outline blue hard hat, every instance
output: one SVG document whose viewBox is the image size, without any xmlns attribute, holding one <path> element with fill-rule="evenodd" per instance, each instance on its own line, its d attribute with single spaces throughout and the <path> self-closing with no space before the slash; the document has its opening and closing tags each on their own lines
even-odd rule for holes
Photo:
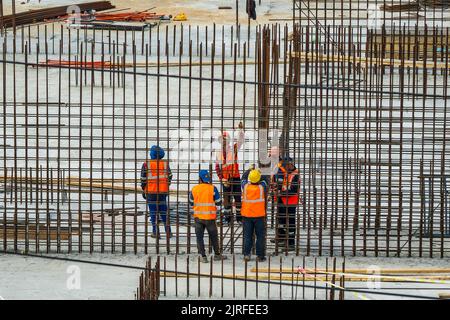
<svg viewBox="0 0 450 320">
<path fill-rule="evenodd" d="M 285 165 L 289 163 L 293 163 L 293 159 L 289 156 L 287 155 L 283 157 L 282 158 L 281 160 L 283 165 Z"/>
<path fill-rule="evenodd" d="M 211 178 L 208 170 L 200 170 L 199 175 L 200 180 L 206 183 L 210 183 L 211 182 Z"/>
<path fill-rule="evenodd" d="M 165 153 L 163 149 L 157 145 L 155 145 L 151 147 L 150 153 L 150 157 L 152 160 L 159 159 L 163 159 L 165 155 Z"/>
</svg>

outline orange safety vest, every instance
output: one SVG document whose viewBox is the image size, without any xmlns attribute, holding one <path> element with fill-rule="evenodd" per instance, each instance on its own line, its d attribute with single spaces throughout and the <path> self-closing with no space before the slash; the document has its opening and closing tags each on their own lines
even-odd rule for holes
<svg viewBox="0 0 450 320">
<path fill-rule="evenodd" d="M 266 202 L 264 188 L 261 184 L 247 184 L 244 188 L 243 192 L 241 214 L 243 217 L 254 218 L 262 217 L 266 216 Z"/>
<path fill-rule="evenodd" d="M 295 176 L 299 174 L 298 170 L 297 169 L 292 172 L 289 175 L 287 172 L 283 167 L 280 167 L 280 168 L 284 175 L 282 189 L 280 193 L 280 197 L 282 201 L 285 205 L 298 205 L 299 201 L 299 197 L 298 193 L 294 195 L 284 195 L 282 194 L 286 194 L 286 192 L 290 187 Z"/>
<path fill-rule="evenodd" d="M 193 204 L 194 213 L 194 217 L 203 220 L 215 220 L 217 216 L 217 210 L 214 199 L 214 186 L 210 184 L 203 183 L 196 186 L 192 189 L 192 193 L 194 205 Z"/>
<path fill-rule="evenodd" d="M 227 180 L 231 178 L 240 178 L 238 159 L 238 154 L 236 146 L 234 146 L 234 152 L 230 152 L 226 152 L 226 156 L 225 158 L 223 150 L 221 153 L 222 165 L 222 172 L 223 178 Z M 233 153 L 234 153 L 234 157 L 233 158 Z"/>
<path fill-rule="evenodd" d="M 169 189 L 168 176 L 169 178 L 168 164 L 166 160 L 149 160 L 147 167 L 147 178 L 146 193 L 152 193 L 150 194 L 161 193 L 167 193 Z"/>
</svg>

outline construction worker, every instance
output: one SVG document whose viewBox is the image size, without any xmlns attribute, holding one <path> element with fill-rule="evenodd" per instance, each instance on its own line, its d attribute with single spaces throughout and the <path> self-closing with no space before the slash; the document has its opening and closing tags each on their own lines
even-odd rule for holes
<svg viewBox="0 0 450 320">
<path fill-rule="evenodd" d="M 208 261 L 205 250 L 204 237 L 204 231 L 207 230 L 215 253 L 214 260 L 219 261 L 226 258 L 221 255 L 219 247 L 218 232 L 216 224 L 217 212 L 217 208 L 221 203 L 219 192 L 216 187 L 211 184 L 211 178 L 207 170 L 200 170 L 199 175 L 199 184 L 193 187 L 192 191 L 190 192 L 189 199 L 190 205 L 193 206 L 193 210 L 195 222 L 195 229 L 197 240 L 198 251 L 202 258 L 202 262 L 207 263 Z"/>
<path fill-rule="evenodd" d="M 142 165 L 141 174 L 141 185 L 143 192 L 143 196 L 146 200 L 149 208 L 152 227 L 152 232 L 151 237 L 154 238 L 159 237 L 159 228 L 156 226 L 159 218 L 164 224 L 167 237 L 171 237 L 171 231 L 170 226 L 167 226 L 167 213 L 168 209 L 167 204 L 167 197 L 169 192 L 169 188 L 172 178 L 172 174 L 167 160 L 162 160 L 165 156 L 165 152 L 160 146 L 155 145 L 151 147 L 150 154 L 150 160 Z"/>
<path fill-rule="evenodd" d="M 241 121 L 238 127 L 239 128 L 238 141 L 231 147 L 231 138 L 228 132 L 223 132 L 219 138 L 221 145 L 221 150 L 218 151 L 216 157 L 216 171 L 217 175 L 221 181 L 223 188 L 223 201 L 225 222 L 230 223 L 232 220 L 232 199 L 234 198 L 236 213 L 236 221 L 241 222 L 242 218 L 240 213 L 241 205 L 241 191 L 240 187 L 241 183 L 238 160 L 238 152 L 244 142 L 244 136 L 243 125 Z"/>
<path fill-rule="evenodd" d="M 250 18 L 256 21 L 257 16 L 256 11 L 256 4 L 255 0 L 247 0 L 246 7 L 246 12 L 248 15 L 250 20 Z"/>
<path fill-rule="evenodd" d="M 257 259 L 260 263 L 266 261 L 265 254 L 265 237 L 266 199 L 268 190 L 268 186 L 267 182 L 261 179 L 261 172 L 257 169 L 253 169 L 248 175 L 248 181 L 244 176 L 242 183 L 242 209 L 241 211 L 243 219 L 244 254 L 244 259 L 249 262 L 253 243 L 253 235 L 256 234 L 256 251 Z"/>
<path fill-rule="evenodd" d="M 296 208 L 298 207 L 299 203 L 300 180 L 299 173 L 293 162 L 293 159 L 288 156 L 279 162 L 279 170 L 275 178 L 275 182 L 277 186 L 277 197 L 278 219 L 278 227 L 276 240 L 282 244 L 287 244 L 287 250 L 295 250 L 296 218 Z"/>
</svg>

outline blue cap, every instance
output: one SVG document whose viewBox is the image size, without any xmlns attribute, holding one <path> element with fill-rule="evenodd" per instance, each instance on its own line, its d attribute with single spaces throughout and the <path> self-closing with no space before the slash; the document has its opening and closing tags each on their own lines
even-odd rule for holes
<svg viewBox="0 0 450 320">
<path fill-rule="evenodd" d="M 150 154 L 150 158 L 153 160 L 159 159 L 163 159 L 165 155 L 165 154 L 164 150 L 160 147 L 156 145 L 155 145 L 151 147 Z"/>
<path fill-rule="evenodd" d="M 209 171 L 207 170 L 200 170 L 199 175 L 200 180 L 206 183 L 210 183 L 211 182 L 211 178 L 209 174 Z"/>
</svg>

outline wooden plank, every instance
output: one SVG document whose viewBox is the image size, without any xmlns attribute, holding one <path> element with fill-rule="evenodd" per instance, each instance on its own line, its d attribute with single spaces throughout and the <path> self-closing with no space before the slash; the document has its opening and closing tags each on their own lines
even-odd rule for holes
<svg viewBox="0 0 450 320">
<path fill-rule="evenodd" d="M 18 228 L 17 233 L 17 239 L 25 240 L 26 236 L 30 239 L 36 239 L 36 229 L 29 229 L 26 233 L 24 228 Z M 73 231 L 70 233 L 65 230 L 60 230 L 59 235 L 60 235 L 59 239 L 66 241 L 68 241 L 71 235 L 78 235 L 78 231 Z M 47 230 L 45 227 L 39 230 L 39 240 L 47 240 Z M 6 236 L 7 239 L 14 239 L 14 233 L 15 231 L 13 227 L 7 227 Z M 58 233 L 56 229 L 51 229 L 49 235 L 51 240 L 57 240 Z M 3 239 L 3 233 L 0 233 L 0 239 Z"/>
<path fill-rule="evenodd" d="M 425 35 L 417 35 L 417 36 L 413 33 L 409 34 L 402 34 L 401 36 L 397 34 L 387 35 L 376 34 L 371 36 L 369 34 L 367 41 L 368 44 L 372 42 L 374 44 L 379 46 L 381 45 L 385 45 L 385 57 L 392 57 L 398 60 L 401 56 L 400 48 L 403 37 L 406 44 L 411 43 L 411 47 L 403 46 L 403 51 L 402 53 L 404 57 L 410 57 L 414 56 L 414 45 L 417 41 L 419 60 L 423 58 L 425 43 L 427 44 L 427 51 L 429 54 L 433 52 L 433 42 L 432 35 L 428 35 L 426 40 Z M 436 45 L 438 48 L 445 49 L 447 42 L 447 38 L 445 34 L 443 37 L 438 36 L 436 39 Z M 443 55 L 445 58 L 445 53 Z M 440 52 L 437 54 L 440 55 Z"/>
<path fill-rule="evenodd" d="M 292 58 L 296 58 L 303 62 L 309 61 L 310 63 L 321 62 L 327 62 L 361 64 L 362 68 L 367 64 L 372 66 L 381 64 L 385 66 L 404 67 L 415 67 L 423 70 L 424 66 L 429 69 L 435 68 L 438 69 L 443 69 L 450 68 L 450 63 L 437 62 L 436 65 L 432 62 L 428 61 L 425 63 L 422 61 L 405 60 L 403 61 L 399 59 L 391 59 L 387 58 L 383 59 L 379 59 L 366 57 L 356 57 L 345 55 L 332 55 L 318 54 L 314 52 L 302 52 L 293 52 L 291 56 Z"/>
<path fill-rule="evenodd" d="M 77 178 L 71 177 L 62 181 L 65 186 L 69 186 L 83 188 L 91 188 L 91 180 L 92 182 L 92 189 L 133 192 L 138 193 L 142 193 L 142 190 L 140 186 L 123 186 L 123 181 L 135 184 L 140 183 L 140 179 L 101 179 Z M 51 184 L 56 185 L 61 184 L 61 180 L 55 179 L 47 179 L 19 177 L 6 177 L 6 181 L 14 181 L 22 183 L 35 184 Z M 179 195 L 179 198 L 187 198 L 188 194 L 188 190 L 169 190 L 170 194 L 175 194 Z M 5 181 L 5 177 L 0 176 L 0 181 Z M 114 181 L 114 183 L 110 182 Z"/>
</svg>

